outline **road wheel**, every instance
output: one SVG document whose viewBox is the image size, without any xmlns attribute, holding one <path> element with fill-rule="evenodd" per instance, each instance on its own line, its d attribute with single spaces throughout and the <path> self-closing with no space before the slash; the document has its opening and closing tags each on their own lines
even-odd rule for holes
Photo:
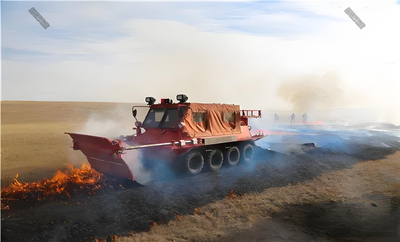
<svg viewBox="0 0 400 242">
<path fill-rule="evenodd" d="M 230 166 L 236 166 L 238 163 L 240 159 L 240 153 L 239 149 L 235 146 L 231 146 L 225 153 L 225 156 L 226 164 Z"/>
<path fill-rule="evenodd" d="M 213 149 L 208 155 L 206 161 L 206 162 L 208 166 L 211 171 L 215 171 L 219 170 L 223 163 L 223 156 L 222 152 L 218 149 Z"/>
<path fill-rule="evenodd" d="M 241 149 L 241 159 L 246 163 L 250 163 L 253 159 L 254 153 L 254 149 L 252 144 L 245 144 Z"/>
<path fill-rule="evenodd" d="M 186 169 L 192 174 L 196 174 L 200 173 L 203 168 L 204 164 L 204 159 L 201 153 L 197 151 L 192 151 L 186 156 L 185 161 Z"/>
</svg>

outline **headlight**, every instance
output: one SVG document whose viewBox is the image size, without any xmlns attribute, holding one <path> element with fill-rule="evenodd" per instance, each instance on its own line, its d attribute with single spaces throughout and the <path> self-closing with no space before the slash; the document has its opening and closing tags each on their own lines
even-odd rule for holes
<svg viewBox="0 0 400 242">
<path fill-rule="evenodd" d="M 156 99 L 152 97 L 146 97 L 145 99 L 145 103 L 146 101 L 148 105 L 151 105 L 155 103 Z"/>
<path fill-rule="evenodd" d="M 181 103 L 183 103 L 187 101 L 188 99 L 188 97 L 186 95 L 182 94 L 178 94 L 177 96 L 177 100 Z"/>
</svg>

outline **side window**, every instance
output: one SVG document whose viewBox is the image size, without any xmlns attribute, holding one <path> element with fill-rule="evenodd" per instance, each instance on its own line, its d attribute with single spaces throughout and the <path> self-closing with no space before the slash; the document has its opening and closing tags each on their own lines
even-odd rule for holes
<svg viewBox="0 0 400 242">
<path fill-rule="evenodd" d="M 234 129 L 236 128 L 236 112 L 224 112 L 223 118 L 225 122 L 228 122 L 231 128 Z"/>
<path fill-rule="evenodd" d="M 224 112 L 224 121 L 226 122 L 230 122 L 235 123 L 236 121 L 236 112 Z"/>
<path fill-rule="evenodd" d="M 205 117 L 206 113 L 202 112 L 193 112 L 192 117 L 193 115 L 193 122 L 200 123 L 204 122 L 205 121 Z"/>
</svg>

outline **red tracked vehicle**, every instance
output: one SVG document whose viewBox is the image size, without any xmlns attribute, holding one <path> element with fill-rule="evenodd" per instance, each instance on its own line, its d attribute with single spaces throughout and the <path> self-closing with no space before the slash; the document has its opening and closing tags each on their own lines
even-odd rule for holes
<svg viewBox="0 0 400 242">
<path fill-rule="evenodd" d="M 135 180 L 134 175 L 129 167 L 130 160 L 139 158 L 130 155 L 130 150 L 139 149 L 140 160 L 147 168 L 159 162 L 167 163 L 174 168 L 196 174 L 201 172 L 204 166 L 213 171 L 219 170 L 223 164 L 234 166 L 240 162 L 250 162 L 254 154 L 254 141 L 267 136 L 262 130 L 250 132 L 250 126 L 248 126 L 248 118 L 261 118 L 261 110 L 240 110 L 240 105 L 188 103 L 186 95 L 181 94 L 177 95 L 178 104 L 169 99 L 161 99 L 161 103 L 155 104 L 155 100 L 152 96 L 145 99 L 150 109 L 143 123 L 136 119 L 137 111 L 133 106 L 132 112 L 135 119 L 136 135 L 127 136 L 112 140 L 107 138 L 73 133 L 67 133 L 73 138 L 73 149 L 82 151 L 93 168 L 102 173 L 106 173 L 116 176 Z"/>
</svg>

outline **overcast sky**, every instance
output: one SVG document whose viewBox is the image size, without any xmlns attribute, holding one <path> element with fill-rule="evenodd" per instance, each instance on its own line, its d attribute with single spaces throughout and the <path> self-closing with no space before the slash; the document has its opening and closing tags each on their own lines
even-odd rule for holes
<svg viewBox="0 0 400 242">
<path fill-rule="evenodd" d="M 193 102 L 219 102 L 240 104 L 246 108 L 288 109 L 304 104 L 316 103 L 314 108 L 371 107 L 384 109 L 391 113 L 400 113 L 400 47 L 400 2 L 396 0 L 359 1 L 286 1 L 230 2 L 10 2 L 2 1 L 1 12 L 2 30 L 2 100 L 89 101 L 142 102 L 146 96 L 175 98 L 177 93 L 186 93 Z M 34 6 L 51 26 L 45 30 L 27 11 Z M 351 8 L 367 26 L 362 30 L 343 12 L 347 7 Z M 400 115 L 395 116 L 390 118 L 400 120 Z"/>
</svg>

